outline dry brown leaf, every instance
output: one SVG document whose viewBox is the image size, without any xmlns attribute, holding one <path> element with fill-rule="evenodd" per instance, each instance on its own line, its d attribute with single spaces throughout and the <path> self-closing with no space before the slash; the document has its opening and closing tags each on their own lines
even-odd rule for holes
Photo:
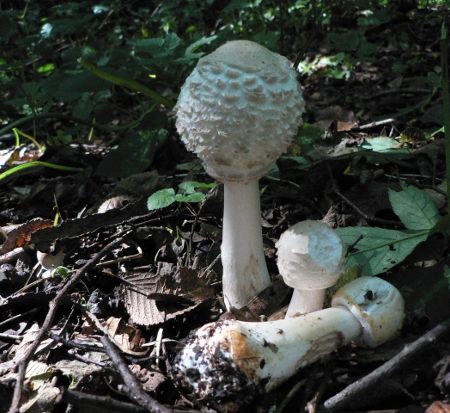
<svg viewBox="0 0 450 413">
<path fill-rule="evenodd" d="M 426 409 L 425 413 L 450 413 L 450 404 L 442 402 L 443 401 L 435 401 Z"/>
<path fill-rule="evenodd" d="M 344 131 L 350 130 L 357 126 L 358 124 L 356 117 L 353 111 L 350 111 L 336 105 L 337 106 L 331 106 L 317 112 L 316 115 L 316 121 L 313 125 L 323 130 Z"/>
<path fill-rule="evenodd" d="M 106 330 L 108 334 L 114 341 L 117 346 L 124 352 L 128 354 L 137 355 L 142 355 L 146 353 L 146 352 L 139 351 L 141 343 L 141 331 L 128 325 L 124 324 L 120 318 L 110 317 L 105 324 Z"/>
<path fill-rule="evenodd" d="M 5 228 L 6 227 L 2 228 L 3 232 L 7 237 L 5 241 L 0 248 L 0 256 L 7 253 L 18 247 L 23 247 L 29 245 L 33 233 L 41 229 L 50 227 L 53 225 L 53 221 L 46 219 L 39 218 L 35 218 L 25 223 L 17 226 Z"/>
<path fill-rule="evenodd" d="M 197 271 L 185 269 L 181 269 L 172 276 L 170 273 L 164 274 L 142 273 L 127 273 L 124 277 L 131 285 L 125 286 L 123 292 L 125 305 L 132 321 L 138 324 L 147 326 L 160 324 L 164 322 L 185 314 L 195 309 L 206 300 L 212 298 L 211 289 L 202 284 L 201 278 L 197 276 Z M 189 297 L 188 300 L 182 297 Z M 192 276 L 195 272 L 196 277 Z"/>
</svg>

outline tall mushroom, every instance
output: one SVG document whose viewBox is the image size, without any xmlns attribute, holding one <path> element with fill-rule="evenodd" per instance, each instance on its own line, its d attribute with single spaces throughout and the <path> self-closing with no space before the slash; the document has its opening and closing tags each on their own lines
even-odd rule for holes
<svg viewBox="0 0 450 413">
<path fill-rule="evenodd" d="M 266 322 L 247 322 L 232 320 L 206 324 L 188 338 L 187 343 L 175 359 L 175 376 L 193 397 L 211 405 L 220 412 L 233 412 L 259 394 L 269 391 L 288 379 L 301 368 L 317 360 L 333 351 L 340 346 L 355 340 L 366 346 L 375 347 L 391 339 L 401 328 L 404 315 L 404 302 L 398 290 L 386 281 L 376 277 L 361 277 L 347 284 L 338 291 L 332 301 L 332 307 L 301 316 Z"/>
<path fill-rule="evenodd" d="M 260 210 L 259 180 L 288 146 L 301 122 L 301 115 L 304 109 L 304 103 L 295 72 L 286 58 L 250 41 L 239 40 L 228 42 L 200 60 L 182 87 L 176 107 L 176 127 L 188 150 L 195 152 L 203 162 L 205 169 L 211 176 L 224 183 L 223 237 L 221 250 L 223 269 L 223 292 L 227 309 L 244 307 L 251 298 L 270 285 L 270 278 L 265 261 L 262 238 Z"/>
</svg>

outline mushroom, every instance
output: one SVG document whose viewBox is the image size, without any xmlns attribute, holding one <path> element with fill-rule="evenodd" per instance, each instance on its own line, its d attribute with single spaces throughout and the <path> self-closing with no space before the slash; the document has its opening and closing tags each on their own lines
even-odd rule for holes
<svg viewBox="0 0 450 413">
<path fill-rule="evenodd" d="M 301 115 L 304 110 L 304 103 L 295 72 L 286 58 L 250 41 L 241 40 L 227 42 L 212 53 L 200 59 L 197 65 L 182 87 L 176 106 L 176 127 L 188 150 L 195 152 L 202 161 L 207 173 L 224 184 L 223 236 L 221 250 L 223 269 L 223 294 L 227 309 L 243 307 L 257 294 L 270 285 L 270 278 L 265 261 L 261 229 L 259 180 L 288 146 L 301 122 Z"/>
<path fill-rule="evenodd" d="M 40 265 L 46 270 L 53 270 L 60 266 L 62 266 L 64 262 L 65 254 L 63 250 L 59 250 L 58 252 L 51 252 L 47 253 L 38 250 L 36 253 L 37 259 Z"/>
<path fill-rule="evenodd" d="M 341 272 L 345 251 L 343 243 L 335 231 L 326 224 L 320 221 L 308 220 L 295 224 L 283 233 L 277 243 L 278 269 L 286 284 L 294 288 L 293 294 L 285 317 L 290 317 L 322 309 L 325 295 L 325 290 L 335 284 Z"/>
<path fill-rule="evenodd" d="M 222 412 L 232 412 L 250 401 L 255 396 L 271 390 L 289 378 L 301 368 L 319 359 L 345 344 L 353 340 L 370 347 L 374 347 L 382 344 L 393 337 L 400 330 L 404 314 L 404 302 L 398 290 L 386 281 L 376 277 L 361 277 L 347 284 L 338 291 L 332 301 L 332 307 L 301 316 L 266 322 L 221 321 L 203 326 L 187 339 L 187 344 L 176 357 L 174 365 L 175 377 L 186 390 L 199 400 L 201 400 Z"/>
<path fill-rule="evenodd" d="M 40 278 L 51 278 L 54 270 L 58 267 L 63 266 L 65 257 L 65 253 L 61 248 L 58 252 L 52 251 L 54 252 L 44 252 L 37 250 L 36 255 L 38 261 L 42 268 L 40 272 Z"/>
</svg>

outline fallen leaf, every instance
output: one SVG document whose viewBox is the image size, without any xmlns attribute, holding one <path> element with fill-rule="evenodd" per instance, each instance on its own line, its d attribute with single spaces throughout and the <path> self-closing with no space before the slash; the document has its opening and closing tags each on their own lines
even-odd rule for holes
<svg viewBox="0 0 450 413">
<path fill-rule="evenodd" d="M 2 229 L 7 237 L 5 241 L 0 248 L 0 255 L 7 253 L 18 247 L 24 247 L 29 245 L 31 241 L 32 234 L 37 231 L 46 228 L 53 227 L 53 221 L 47 219 L 39 218 L 34 218 L 26 223 L 22 224 L 12 227 L 3 227 Z"/>
<path fill-rule="evenodd" d="M 435 401 L 426 409 L 425 413 L 450 413 L 450 404 L 445 403 L 441 401 Z"/>
<path fill-rule="evenodd" d="M 141 343 L 141 331 L 137 329 L 123 323 L 120 318 L 110 317 L 106 322 L 105 326 L 107 331 L 109 335 L 123 352 L 134 355 L 142 355 L 146 353 L 146 352 L 139 351 Z"/>
</svg>

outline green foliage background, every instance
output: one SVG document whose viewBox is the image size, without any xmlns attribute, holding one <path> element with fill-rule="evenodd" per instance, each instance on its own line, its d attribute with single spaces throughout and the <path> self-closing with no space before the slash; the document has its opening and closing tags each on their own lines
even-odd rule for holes
<svg viewBox="0 0 450 413">
<path fill-rule="evenodd" d="M 99 167 L 99 173 L 109 176 L 125 176 L 148 167 L 157 149 L 164 143 L 172 124 L 170 109 L 176 100 L 180 86 L 199 58 L 227 40 L 243 38 L 257 41 L 297 62 L 300 74 L 309 75 L 321 66 L 325 77 L 345 79 L 351 75 L 352 65 L 373 56 L 376 46 L 368 40 L 367 32 L 387 23 L 391 20 L 390 2 L 380 0 L 284 1 L 202 0 L 131 1 L 106 0 L 98 3 L 88 1 L 66 2 L 59 4 L 48 1 L 30 2 L 2 1 L 0 13 L 0 125 L 8 125 L 0 130 L 0 135 L 9 131 L 11 126 L 32 127 L 34 136 L 50 145 L 92 141 L 94 131 L 105 141 L 118 142 L 118 150 L 132 157 L 128 167 L 117 172 L 107 165 L 116 163 L 117 153 Z M 334 53 L 320 62 L 302 59 L 306 51 L 318 47 L 324 41 Z M 350 29 L 338 28 L 336 18 L 340 22 L 359 16 Z M 436 7 L 446 2 L 440 1 L 417 1 L 416 7 Z M 130 140 L 137 136 L 140 143 L 130 148 Z M 63 126 L 54 127 L 54 120 L 62 120 Z M 142 160 L 142 153 L 146 153 L 147 161 Z M 405 48 L 409 40 L 404 38 Z"/>
</svg>

